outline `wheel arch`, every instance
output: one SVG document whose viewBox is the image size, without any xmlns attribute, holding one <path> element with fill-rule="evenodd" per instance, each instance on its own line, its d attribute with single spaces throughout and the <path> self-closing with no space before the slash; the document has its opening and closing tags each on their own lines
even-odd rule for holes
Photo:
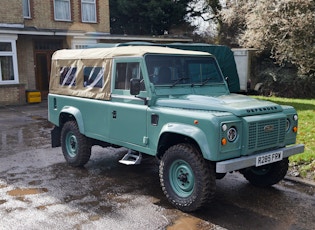
<svg viewBox="0 0 315 230">
<path fill-rule="evenodd" d="M 166 150 L 171 146 L 180 143 L 189 143 L 196 147 L 198 151 L 202 154 L 204 158 L 209 160 L 211 153 L 207 139 L 205 133 L 200 129 L 191 125 L 174 123 L 171 123 L 164 125 L 160 133 L 157 152 L 157 156 L 160 160 Z"/>
<path fill-rule="evenodd" d="M 61 127 L 68 121 L 74 120 L 77 123 L 80 133 L 84 134 L 85 131 L 84 126 L 82 115 L 82 114 L 78 108 L 67 106 L 68 107 L 64 107 L 60 112 L 59 119 L 59 127 Z"/>
</svg>

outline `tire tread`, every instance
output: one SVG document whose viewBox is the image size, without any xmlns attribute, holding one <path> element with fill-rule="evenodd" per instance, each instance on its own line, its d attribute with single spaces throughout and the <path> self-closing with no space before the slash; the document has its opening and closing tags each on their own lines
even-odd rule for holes
<svg viewBox="0 0 315 230">
<path fill-rule="evenodd" d="M 162 190 L 169 201 L 172 204 L 179 209 L 186 212 L 191 212 L 197 210 L 203 206 L 212 199 L 215 193 L 215 177 L 214 167 L 206 162 L 200 153 L 196 149 L 195 147 L 189 144 L 178 144 L 169 148 L 165 153 L 161 161 L 159 169 L 159 173 Z M 165 174 L 167 165 L 176 157 L 181 157 L 181 155 L 184 160 L 188 161 L 195 170 L 195 175 L 200 175 L 196 179 L 196 185 L 199 190 L 197 193 L 192 195 L 187 198 L 181 198 L 177 196 L 174 192 L 170 191 L 171 187 L 169 183 L 168 178 Z"/>
</svg>

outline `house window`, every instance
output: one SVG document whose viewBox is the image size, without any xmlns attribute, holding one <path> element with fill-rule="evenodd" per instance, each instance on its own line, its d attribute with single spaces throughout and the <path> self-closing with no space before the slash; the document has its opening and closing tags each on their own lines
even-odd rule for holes
<svg viewBox="0 0 315 230">
<path fill-rule="evenodd" d="M 88 48 L 88 45 L 75 45 L 75 48 L 73 49 L 84 49 Z"/>
<path fill-rule="evenodd" d="M 96 0 L 81 0 L 81 6 L 82 22 L 88 22 L 95 23 L 97 19 L 96 18 Z"/>
<path fill-rule="evenodd" d="M 30 0 L 23 0 L 23 14 L 24 18 L 31 18 L 30 5 Z"/>
<path fill-rule="evenodd" d="M 5 84 L 9 84 L 18 83 L 18 76 L 17 63 L 16 50 L 16 46 L 15 41 L 3 40 L 0 39 L 0 83 L 1 85 Z"/>
<path fill-rule="evenodd" d="M 54 0 L 54 14 L 55 20 L 60 21 L 71 21 L 71 19 L 70 0 Z"/>
</svg>

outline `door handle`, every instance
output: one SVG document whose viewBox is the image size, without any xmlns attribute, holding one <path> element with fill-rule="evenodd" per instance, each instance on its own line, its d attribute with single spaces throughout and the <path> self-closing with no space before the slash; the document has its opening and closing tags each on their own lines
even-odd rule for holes
<svg viewBox="0 0 315 230">
<path fill-rule="evenodd" d="M 117 112 L 116 111 L 112 111 L 112 116 L 115 120 L 117 116 Z"/>
</svg>

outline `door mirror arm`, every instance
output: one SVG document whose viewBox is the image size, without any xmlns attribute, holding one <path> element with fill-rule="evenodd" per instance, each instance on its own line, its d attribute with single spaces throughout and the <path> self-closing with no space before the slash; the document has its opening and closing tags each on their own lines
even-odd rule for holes
<svg viewBox="0 0 315 230">
<path fill-rule="evenodd" d="M 141 80 L 136 78 L 132 78 L 131 80 L 130 78 L 130 94 L 135 96 L 135 97 L 143 100 L 145 105 L 147 105 L 148 102 L 146 97 L 142 97 L 138 96 L 140 93 L 141 84 Z"/>
</svg>

